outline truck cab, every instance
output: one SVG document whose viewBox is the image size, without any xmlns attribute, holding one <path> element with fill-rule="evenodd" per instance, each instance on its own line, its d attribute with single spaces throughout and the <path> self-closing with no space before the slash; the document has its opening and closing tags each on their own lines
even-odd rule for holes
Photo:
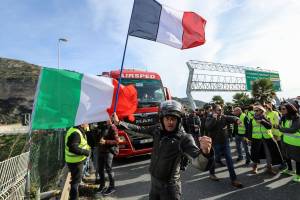
<svg viewBox="0 0 300 200">
<path fill-rule="evenodd" d="M 168 89 L 163 86 L 160 76 L 157 73 L 139 70 L 128 69 L 124 69 L 121 76 L 122 76 L 121 84 L 126 85 L 134 85 L 137 91 L 138 99 L 138 105 L 137 109 L 134 114 L 134 121 L 130 121 L 127 117 L 121 120 L 138 125 L 143 126 L 148 126 L 156 124 L 159 122 L 158 111 L 161 102 L 167 100 L 172 99 Z M 127 157 L 146 154 L 151 153 L 153 144 L 153 138 L 147 134 L 134 132 L 129 130 L 119 130 L 119 136 L 122 141 L 119 146 L 120 148 L 119 155 L 116 157 Z M 118 80 L 120 73 L 119 69 L 115 71 L 105 72 L 101 74 Z"/>
</svg>

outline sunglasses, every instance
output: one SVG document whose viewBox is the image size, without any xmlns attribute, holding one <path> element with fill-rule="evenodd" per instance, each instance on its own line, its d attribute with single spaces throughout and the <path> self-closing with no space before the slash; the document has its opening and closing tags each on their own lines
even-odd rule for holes
<svg viewBox="0 0 300 200">
<path fill-rule="evenodd" d="M 286 108 L 280 108 L 280 110 L 286 110 Z"/>
</svg>

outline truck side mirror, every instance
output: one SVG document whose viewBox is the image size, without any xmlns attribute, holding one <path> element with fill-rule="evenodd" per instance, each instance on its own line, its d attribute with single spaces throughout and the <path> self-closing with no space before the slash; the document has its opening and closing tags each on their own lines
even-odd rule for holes
<svg viewBox="0 0 300 200">
<path fill-rule="evenodd" d="M 172 98 L 170 92 L 170 90 L 166 87 L 164 87 L 164 91 L 166 99 L 167 100 L 171 100 Z"/>
</svg>

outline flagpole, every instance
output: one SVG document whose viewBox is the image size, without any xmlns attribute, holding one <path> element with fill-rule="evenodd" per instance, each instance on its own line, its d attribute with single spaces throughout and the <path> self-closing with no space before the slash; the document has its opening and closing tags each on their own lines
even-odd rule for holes
<svg viewBox="0 0 300 200">
<path fill-rule="evenodd" d="M 129 35 L 130 21 L 131 23 L 132 14 L 135 3 L 134 3 L 131 13 L 131 15 L 128 28 L 126 39 L 125 45 L 123 53 L 122 61 L 121 65 L 120 72 L 118 80 L 118 84 L 116 92 L 116 97 L 114 105 L 114 112 L 116 112 L 118 99 L 119 99 L 119 94 L 120 86 L 122 79 L 122 75 L 124 64 L 125 57 L 127 48 L 127 46 Z"/>
<path fill-rule="evenodd" d="M 127 32 L 126 43 L 125 41 L 125 46 L 123 54 L 121 68 L 120 67 L 120 72 L 118 80 L 118 84 L 116 94 L 116 99 L 114 105 L 114 112 L 116 112 L 118 99 L 119 98 L 119 94 L 120 86 L 122 79 L 122 74 L 123 68 L 125 57 L 127 47 L 128 39 L 129 36 Z"/>
<path fill-rule="evenodd" d="M 28 135 L 29 137 L 28 141 L 29 145 L 29 156 L 28 160 L 27 175 L 26 179 L 25 194 L 25 198 L 31 199 L 30 198 L 30 164 L 30 156 L 31 152 L 32 138 L 32 122 L 34 118 L 35 114 L 35 108 L 37 100 L 37 98 L 40 88 L 41 79 L 43 71 L 43 67 L 41 67 L 38 82 L 36 88 L 36 90 L 34 98 L 33 106 L 32 110 L 30 123 L 29 126 L 29 131 Z"/>
</svg>

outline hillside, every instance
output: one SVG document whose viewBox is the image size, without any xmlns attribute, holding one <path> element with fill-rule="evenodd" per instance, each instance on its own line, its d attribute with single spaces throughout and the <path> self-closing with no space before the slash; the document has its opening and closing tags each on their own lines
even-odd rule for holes
<svg viewBox="0 0 300 200">
<path fill-rule="evenodd" d="M 12 59 L 0 58 L 0 72 L 1 76 L 0 83 L 0 124 L 9 124 L 14 123 L 21 122 L 22 114 L 31 112 L 35 90 L 39 75 L 40 67 L 36 65 L 30 64 L 26 62 Z"/>
<path fill-rule="evenodd" d="M 172 97 L 172 99 L 176 100 L 183 104 L 185 106 L 189 108 L 191 108 L 190 102 L 189 101 L 187 97 L 184 98 Z M 197 107 L 201 107 L 207 102 L 205 102 L 198 100 L 194 100 Z"/>
</svg>

